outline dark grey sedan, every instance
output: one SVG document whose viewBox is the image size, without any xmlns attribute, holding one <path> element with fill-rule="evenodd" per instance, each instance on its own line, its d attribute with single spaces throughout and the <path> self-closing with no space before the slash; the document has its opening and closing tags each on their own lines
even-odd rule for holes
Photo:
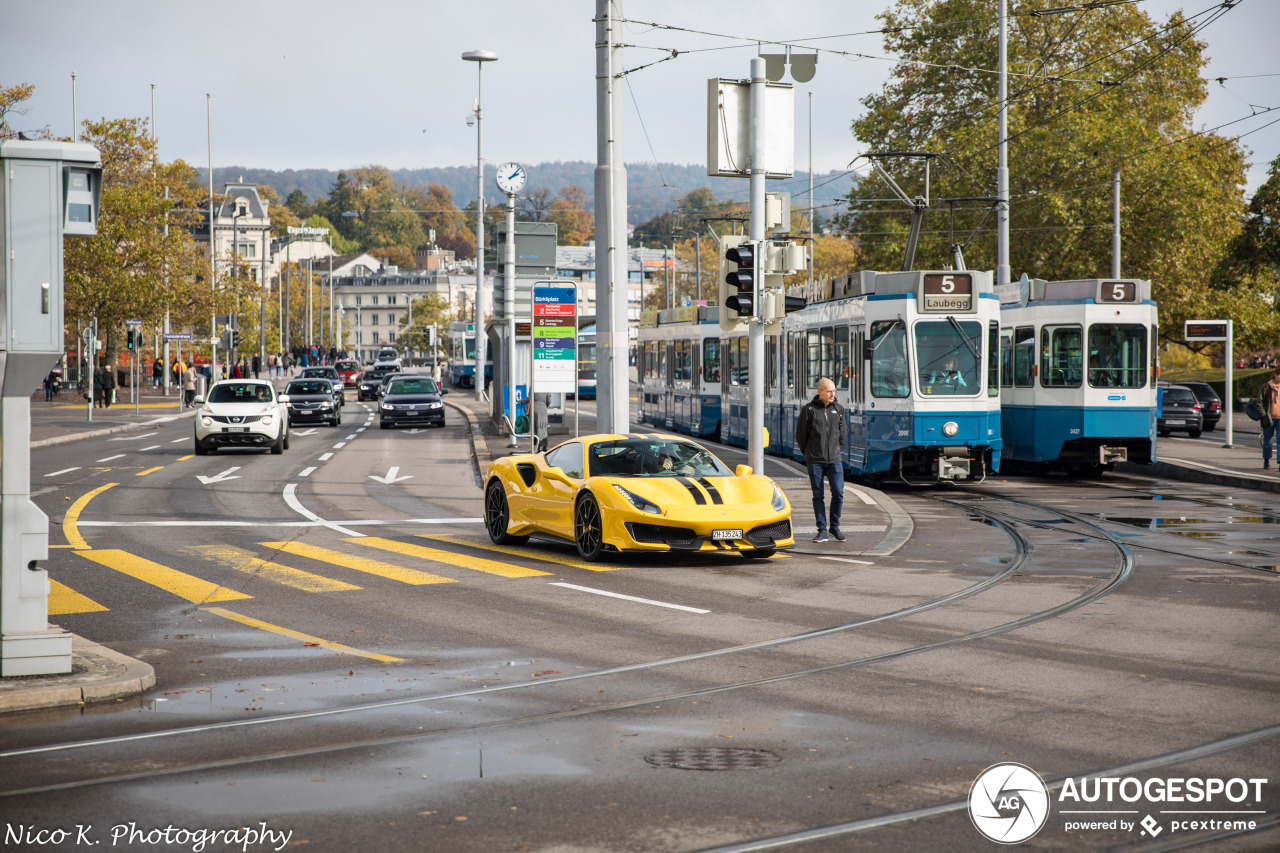
<svg viewBox="0 0 1280 853">
<path fill-rule="evenodd" d="M 290 424 L 309 423 L 328 423 L 335 427 L 341 424 L 341 413 L 339 407 L 335 404 L 331 382 L 327 379 L 317 378 L 291 380 L 284 393 L 289 397 L 288 408 Z"/>
<path fill-rule="evenodd" d="M 1178 385 L 1163 386 L 1161 410 L 1157 423 L 1158 434 L 1166 437 L 1174 431 L 1186 431 L 1191 438 L 1198 438 L 1202 432 L 1203 421 L 1201 404 L 1189 388 Z"/>
<path fill-rule="evenodd" d="M 380 405 L 380 427 L 384 429 L 403 424 L 445 425 L 445 415 L 442 394 L 447 393 L 437 385 L 434 379 L 427 376 L 403 375 L 387 378 Z"/>
</svg>

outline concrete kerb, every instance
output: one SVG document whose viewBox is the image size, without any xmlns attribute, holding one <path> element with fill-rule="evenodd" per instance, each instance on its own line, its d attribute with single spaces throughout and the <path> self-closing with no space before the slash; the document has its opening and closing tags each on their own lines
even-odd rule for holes
<svg viewBox="0 0 1280 853">
<path fill-rule="evenodd" d="M 446 404 L 461 414 L 468 421 L 468 436 L 475 468 L 473 472 L 482 488 L 492 459 L 487 447 L 487 443 L 483 439 L 483 430 L 476 415 L 467 407 L 446 399 Z"/>
<path fill-rule="evenodd" d="M 1159 462 L 1149 465 L 1140 465 L 1133 463 L 1122 463 L 1117 466 L 1117 470 L 1126 474 L 1147 478 L 1157 477 L 1244 489 L 1280 492 L 1280 479 L 1275 479 L 1236 472 L 1205 464 L 1183 461 L 1179 463 Z"/>
<path fill-rule="evenodd" d="M 125 424 L 113 427 L 69 433 L 65 435 L 31 441 L 29 445 L 32 449 L 51 446 L 128 431 L 146 428 L 170 422 L 177 419 L 194 415 L 196 409 L 192 408 L 175 415 L 166 416 L 142 422 Z"/>
<path fill-rule="evenodd" d="M 73 634 L 72 639 L 72 674 L 33 676 L 0 680 L 0 713 L 78 705 L 111 700 L 139 694 L 155 686 L 156 680 L 153 666 Z"/>
</svg>

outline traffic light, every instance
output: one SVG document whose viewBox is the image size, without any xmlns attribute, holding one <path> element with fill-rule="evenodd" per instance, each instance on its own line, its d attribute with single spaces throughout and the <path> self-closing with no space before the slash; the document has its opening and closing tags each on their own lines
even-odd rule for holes
<svg viewBox="0 0 1280 853">
<path fill-rule="evenodd" d="M 131 351 L 135 349 L 135 332 L 130 328 L 126 333 L 126 341 L 127 349 Z"/>
<path fill-rule="evenodd" d="M 747 237 L 739 235 L 725 235 L 720 242 L 719 310 L 719 324 L 722 331 L 728 333 L 744 328 L 746 318 L 751 316 L 752 299 L 754 295 L 755 259 L 754 245 Z"/>
<path fill-rule="evenodd" d="M 235 350 L 238 347 L 239 341 L 238 331 L 234 329 L 228 330 L 229 349 Z"/>
</svg>

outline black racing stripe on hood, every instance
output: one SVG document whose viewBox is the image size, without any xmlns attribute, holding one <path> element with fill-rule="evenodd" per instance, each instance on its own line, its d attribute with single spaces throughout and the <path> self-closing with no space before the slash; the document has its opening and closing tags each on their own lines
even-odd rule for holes
<svg viewBox="0 0 1280 853">
<path fill-rule="evenodd" d="M 693 496 L 694 500 L 697 505 L 705 505 L 707 502 L 702 493 L 693 482 L 692 480 L 684 476 L 675 477 L 689 492 Z"/>
<path fill-rule="evenodd" d="M 704 477 L 700 477 L 697 482 L 707 491 L 714 504 L 724 504 L 723 499 L 717 489 L 713 486 L 711 482 Z"/>
</svg>

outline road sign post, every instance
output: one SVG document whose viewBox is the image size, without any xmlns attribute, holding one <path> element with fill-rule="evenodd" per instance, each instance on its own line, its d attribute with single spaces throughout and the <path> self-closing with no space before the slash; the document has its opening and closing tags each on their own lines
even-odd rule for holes
<svg viewBox="0 0 1280 853">
<path fill-rule="evenodd" d="M 576 286 L 553 280 L 535 281 L 532 290 L 532 340 L 530 384 L 528 397 L 530 433 L 533 438 L 531 443 L 536 451 L 536 434 L 534 414 L 534 387 L 541 387 L 543 393 L 576 393 L 578 372 L 577 353 L 577 313 Z"/>
<path fill-rule="evenodd" d="M 1224 401 L 1224 418 L 1226 423 L 1224 448 L 1233 447 L 1233 320 L 1187 320 L 1184 325 L 1184 340 L 1206 342 L 1222 341 L 1225 345 L 1224 361 L 1225 366 Z"/>
</svg>

